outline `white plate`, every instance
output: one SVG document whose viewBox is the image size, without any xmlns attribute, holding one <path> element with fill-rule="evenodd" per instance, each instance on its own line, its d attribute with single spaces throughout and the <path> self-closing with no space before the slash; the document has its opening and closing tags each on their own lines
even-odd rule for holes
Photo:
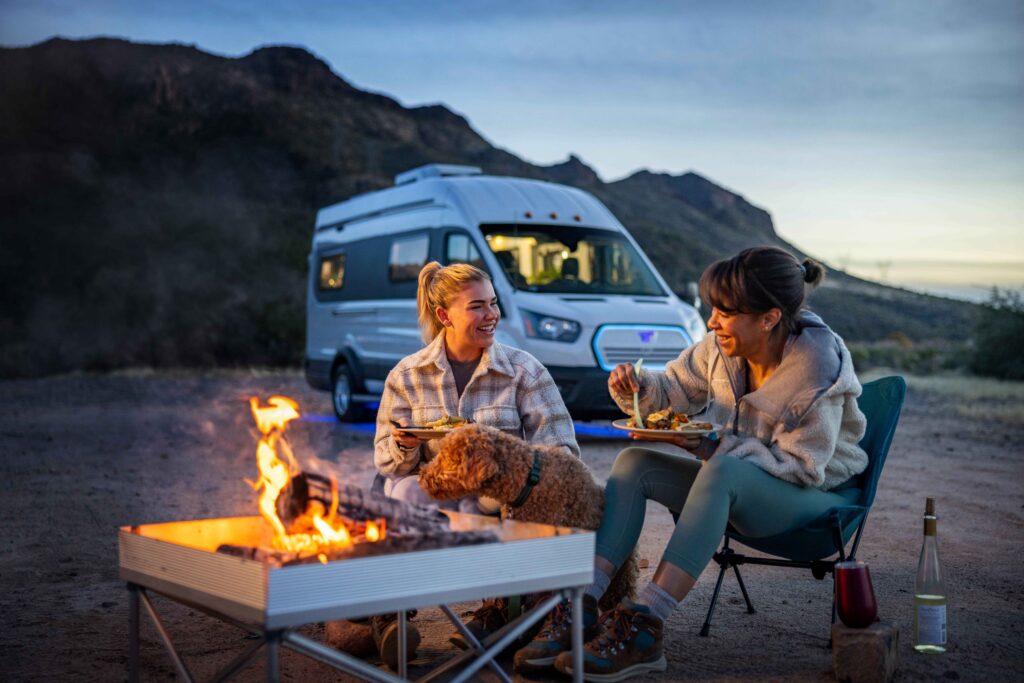
<svg viewBox="0 0 1024 683">
<path fill-rule="evenodd" d="M 628 419 L 620 419 L 612 422 L 613 427 L 631 432 L 640 435 L 664 436 L 670 434 L 676 434 L 692 436 L 704 436 L 721 429 L 721 425 L 712 424 L 710 429 L 685 429 L 676 430 L 654 429 L 640 428 L 628 426 Z"/>
</svg>

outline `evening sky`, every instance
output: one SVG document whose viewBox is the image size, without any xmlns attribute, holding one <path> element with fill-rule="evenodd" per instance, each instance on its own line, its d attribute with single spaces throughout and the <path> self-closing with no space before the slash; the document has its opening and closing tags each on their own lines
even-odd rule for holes
<svg viewBox="0 0 1024 683">
<path fill-rule="evenodd" d="M 0 0 L 0 45 L 23 47 L 56 35 L 72 38 L 114 36 L 145 42 L 184 42 L 221 55 L 241 56 L 266 43 L 301 45 L 327 61 L 336 72 L 360 88 L 386 93 L 407 106 L 439 102 L 464 115 L 489 141 L 537 164 L 557 163 L 573 152 L 609 181 L 643 168 L 676 174 L 692 169 L 769 210 L 781 235 L 812 254 L 870 277 L 901 282 L 1024 285 L 1024 3 L 1017 1 L 705 2 L 540 2 L 294 1 L 277 5 L 229 0 L 132 1 Z"/>
</svg>

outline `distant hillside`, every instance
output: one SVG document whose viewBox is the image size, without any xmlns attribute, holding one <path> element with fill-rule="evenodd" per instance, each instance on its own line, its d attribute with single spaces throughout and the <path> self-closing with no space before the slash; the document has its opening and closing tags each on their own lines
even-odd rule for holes
<svg viewBox="0 0 1024 683">
<path fill-rule="evenodd" d="M 298 48 L 264 48 L 238 59 L 221 58 L 183 45 L 148 45 L 108 39 L 77 41 L 54 39 L 29 48 L 0 49 L 0 154 L 5 172 L 0 201 L 0 376 L 30 376 L 77 369 L 107 369 L 132 365 L 288 364 L 300 361 L 303 345 L 305 258 L 316 208 L 361 192 L 389 186 L 395 173 L 429 162 L 474 164 L 489 173 L 546 179 L 579 186 L 603 199 L 638 239 L 674 288 L 680 291 L 711 261 L 753 244 L 776 243 L 800 252 L 777 237 L 770 214 L 696 174 L 660 175 L 642 171 L 615 183 L 604 183 L 578 158 L 548 168 L 531 165 L 486 141 L 463 118 L 440 106 L 405 108 L 390 98 L 355 89 L 310 53 Z M 837 274 L 812 303 L 848 339 L 876 339 L 899 331 L 915 339 L 961 338 L 972 323 L 972 305 L 893 290 Z"/>
</svg>

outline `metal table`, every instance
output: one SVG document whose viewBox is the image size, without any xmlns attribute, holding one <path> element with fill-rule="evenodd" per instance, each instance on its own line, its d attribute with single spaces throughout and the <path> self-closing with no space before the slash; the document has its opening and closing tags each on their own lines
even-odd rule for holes
<svg viewBox="0 0 1024 683">
<path fill-rule="evenodd" d="M 493 658 L 566 597 L 573 606 L 574 680 L 582 681 L 582 592 L 593 576 L 594 533 L 569 528 L 496 519 L 448 512 L 454 530 L 493 529 L 499 542 L 279 567 L 215 551 L 222 544 L 269 545 L 269 531 L 261 517 L 225 518 L 123 527 L 119 531 L 119 571 L 130 592 L 130 625 L 129 680 L 138 681 L 140 607 L 146 608 L 180 675 L 187 681 L 194 680 L 165 628 L 148 594 L 152 591 L 202 611 L 254 634 L 255 640 L 211 680 L 228 681 L 266 649 L 267 681 L 279 681 L 281 645 L 369 681 L 394 682 L 408 679 L 405 652 L 405 610 L 438 605 L 476 648 L 465 651 L 419 680 L 428 681 L 464 663 L 469 664 L 453 681 L 464 683 L 484 666 L 489 666 L 505 681 L 510 680 Z M 355 618 L 396 611 L 399 616 L 399 670 L 396 676 L 294 631 L 301 625 L 330 620 Z M 447 604 L 496 596 L 548 592 L 555 594 L 479 645 Z"/>
</svg>

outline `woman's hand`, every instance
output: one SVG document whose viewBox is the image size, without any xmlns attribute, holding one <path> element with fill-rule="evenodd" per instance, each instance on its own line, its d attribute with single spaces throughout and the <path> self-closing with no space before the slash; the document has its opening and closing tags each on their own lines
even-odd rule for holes
<svg viewBox="0 0 1024 683">
<path fill-rule="evenodd" d="M 392 435 L 399 448 L 405 451 L 410 451 L 415 449 L 420 445 L 421 441 L 418 437 L 409 434 L 405 432 L 401 431 L 401 424 L 394 420 L 390 420 L 393 427 L 392 431 Z"/>
<path fill-rule="evenodd" d="M 618 395 L 630 395 L 639 391 L 639 386 L 636 376 L 633 364 L 629 363 L 624 363 L 616 366 L 609 375 L 608 383 L 608 387 L 610 391 Z"/>
<path fill-rule="evenodd" d="M 420 438 L 404 433 L 406 432 L 395 432 L 394 435 L 395 440 L 402 450 L 413 450 L 419 446 L 421 442 Z"/>
</svg>

